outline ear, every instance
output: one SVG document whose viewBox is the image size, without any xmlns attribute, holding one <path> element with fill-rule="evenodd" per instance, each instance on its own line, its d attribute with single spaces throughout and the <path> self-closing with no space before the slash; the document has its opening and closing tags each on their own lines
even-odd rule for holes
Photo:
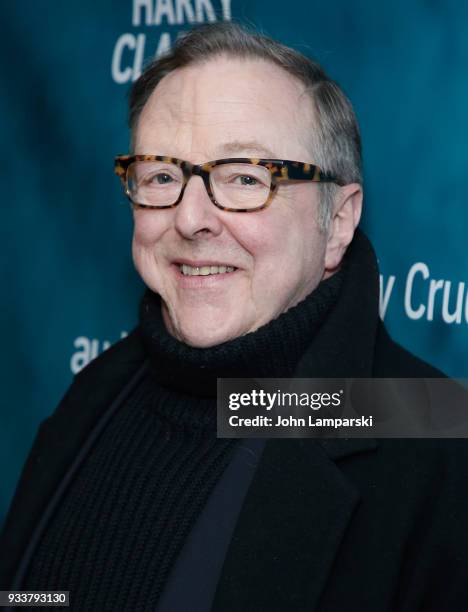
<svg viewBox="0 0 468 612">
<path fill-rule="evenodd" d="M 362 188 L 358 183 L 353 183 L 341 187 L 336 195 L 332 215 L 328 232 L 328 237 L 325 255 L 325 268 L 323 278 L 327 278 L 337 271 L 347 248 L 352 240 L 355 231 L 361 216 L 363 195 Z"/>
</svg>

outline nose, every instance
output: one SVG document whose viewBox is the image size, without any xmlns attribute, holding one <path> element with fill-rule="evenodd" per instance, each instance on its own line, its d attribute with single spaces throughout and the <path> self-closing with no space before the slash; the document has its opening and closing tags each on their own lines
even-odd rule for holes
<svg viewBox="0 0 468 612">
<path fill-rule="evenodd" d="M 175 217 L 174 221 L 176 230 L 183 236 L 188 239 L 194 239 L 199 237 L 213 235 L 215 236 L 220 234 L 223 227 L 220 215 L 221 211 L 211 202 L 201 177 L 197 176 L 192 176 L 186 186 L 182 200 L 175 209 Z"/>
</svg>

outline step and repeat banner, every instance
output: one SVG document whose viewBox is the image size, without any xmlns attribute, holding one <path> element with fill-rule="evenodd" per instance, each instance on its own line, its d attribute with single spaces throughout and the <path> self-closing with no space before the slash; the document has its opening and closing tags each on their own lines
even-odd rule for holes
<svg viewBox="0 0 468 612">
<path fill-rule="evenodd" d="M 317 59 L 353 101 L 362 131 L 365 171 L 365 211 L 362 225 L 376 248 L 381 268 L 381 314 L 395 339 L 451 376 L 468 377 L 468 198 L 468 4 L 452 0 L 376 2 L 372 0 L 306 0 L 258 2 L 243 0 L 2 0 L 0 124 L 1 128 L 3 293 L 2 341 L 0 521 L 4 515 L 39 423 L 52 412 L 76 373 L 134 327 L 143 286 L 132 266 L 130 245 L 132 228 L 131 212 L 113 172 L 113 156 L 128 151 L 127 91 L 147 60 L 169 49 L 178 34 L 197 24 L 232 19 L 253 26 Z"/>
</svg>

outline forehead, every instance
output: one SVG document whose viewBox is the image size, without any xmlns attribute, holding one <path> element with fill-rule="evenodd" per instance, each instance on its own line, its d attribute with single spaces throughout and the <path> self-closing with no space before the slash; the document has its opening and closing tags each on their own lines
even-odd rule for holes
<svg viewBox="0 0 468 612">
<path fill-rule="evenodd" d="M 313 123 L 311 100 L 302 83 L 279 67 L 267 61 L 219 57 L 205 62 L 176 70 L 162 79 L 150 97 L 141 114 L 135 134 L 135 152 L 140 153 L 166 154 L 196 162 L 214 158 L 221 155 L 256 154 L 268 157 L 278 157 L 308 161 L 310 157 L 309 148 L 310 133 Z"/>
</svg>

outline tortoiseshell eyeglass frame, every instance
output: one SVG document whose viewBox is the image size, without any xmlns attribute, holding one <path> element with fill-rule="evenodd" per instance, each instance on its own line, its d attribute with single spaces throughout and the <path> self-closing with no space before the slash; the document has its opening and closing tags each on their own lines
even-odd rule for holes
<svg viewBox="0 0 468 612">
<path fill-rule="evenodd" d="M 316 165 L 309 163 L 287 160 L 252 158 L 228 158 L 211 161 L 197 165 L 173 157 L 144 154 L 137 155 L 120 155 L 115 158 L 115 172 L 121 179 L 125 193 L 132 204 L 136 207 L 155 209 L 166 209 L 176 207 L 182 200 L 187 183 L 192 176 L 201 176 L 210 199 L 215 206 L 224 211 L 233 212 L 253 212 L 267 208 L 272 200 L 279 183 L 285 181 L 295 181 L 332 182 L 338 185 L 345 185 L 338 178 L 324 172 Z M 217 166 L 231 163 L 259 165 L 268 169 L 271 175 L 271 181 L 270 190 L 266 201 L 259 207 L 244 209 L 225 207 L 217 202 L 212 191 L 210 181 L 210 172 Z M 174 164 L 182 169 L 184 180 L 179 197 L 174 203 L 162 206 L 143 204 L 132 200 L 128 187 L 127 174 L 129 166 L 136 161 L 160 161 Z"/>
</svg>

